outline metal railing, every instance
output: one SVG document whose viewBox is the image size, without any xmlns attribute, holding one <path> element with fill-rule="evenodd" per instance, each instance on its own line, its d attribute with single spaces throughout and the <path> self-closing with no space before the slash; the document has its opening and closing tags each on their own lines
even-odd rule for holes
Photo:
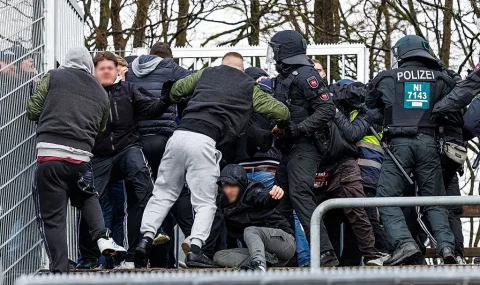
<svg viewBox="0 0 480 285">
<path fill-rule="evenodd" d="M 368 49 L 362 44 L 327 44 L 323 45 L 308 45 L 307 50 L 307 56 L 321 60 L 329 82 L 333 81 L 332 72 L 334 68 L 331 63 L 338 62 L 338 75 L 340 78 L 349 77 L 362 82 L 366 82 L 369 80 L 368 57 Z M 179 59 L 179 65 L 185 68 L 197 70 L 207 66 L 211 66 L 220 65 L 222 57 L 228 52 L 234 51 L 238 52 L 242 55 L 249 66 L 257 66 L 262 68 L 271 74 L 273 71 L 273 65 L 266 63 L 267 46 L 233 46 L 229 47 L 222 47 L 180 48 L 176 47 L 172 49 L 173 57 Z M 118 51 L 117 53 L 124 55 L 139 55 L 148 53 L 148 48 L 138 48 L 131 51 Z"/>
<path fill-rule="evenodd" d="M 164 273 L 128 273 L 106 274 L 72 275 L 49 275 L 26 277 L 19 279 L 16 285 L 120 285 L 220 285 L 226 284 L 233 285 L 239 284 L 244 285 L 275 285 L 279 284 L 290 285 L 317 285 L 348 284 L 376 285 L 399 284 L 458 284 L 467 285 L 480 284 L 480 280 L 478 276 L 479 270 L 477 266 L 441 266 L 437 267 L 414 267 L 354 268 L 328 268 L 316 270 L 270 270 L 266 272 L 239 271 L 221 272 L 187 272 L 180 273 L 176 272 Z"/>
<path fill-rule="evenodd" d="M 0 2 L 0 169 L 0 254 L 2 261 L 4 282 L 8 285 L 13 284 L 15 278 L 21 275 L 34 273 L 46 266 L 41 237 L 37 223 L 31 189 L 35 168 L 36 155 L 35 124 L 26 119 L 26 104 L 45 71 L 55 67 L 57 61 L 61 63 L 63 55 L 70 46 L 83 46 L 83 16 L 73 0 L 6 0 Z"/>
<path fill-rule="evenodd" d="M 321 222 L 325 213 L 330 210 L 339 208 L 390 207 L 430 206 L 443 206 L 466 205 L 480 205 L 480 196 L 460 196 L 456 197 L 448 196 L 431 196 L 429 197 L 397 197 L 375 198 L 352 198 L 330 199 L 320 204 L 315 210 L 311 219 L 311 241 L 310 245 L 311 255 L 311 267 L 314 271 L 320 269 L 320 256 L 321 252 L 320 241 L 320 232 Z"/>
</svg>

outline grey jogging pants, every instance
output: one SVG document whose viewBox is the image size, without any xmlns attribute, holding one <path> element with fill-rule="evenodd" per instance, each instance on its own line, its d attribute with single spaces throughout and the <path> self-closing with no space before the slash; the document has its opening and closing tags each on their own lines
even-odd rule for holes
<svg viewBox="0 0 480 285">
<path fill-rule="evenodd" d="M 269 265 L 283 266 L 292 258 L 296 251 L 296 245 L 295 238 L 291 235 L 280 229 L 250 226 L 244 230 L 244 240 L 248 248 L 237 248 L 218 251 L 214 256 L 214 260 L 219 266 L 226 267 L 240 267 L 248 265 L 255 261 L 266 268 Z"/>
<path fill-rule="evenodd" d="M 196 214 L 189 240 L 193 238 L 201 240 L 203 244 L 209 235 L 216 210 L 217 182 L 220 173 L 219 164 L 222 154 L 215 148 L 216 142 L 211 138 L 202 134 L 177 129 L 168 141 L 165 152 L 160 164 L 152 196 L 149 201 L 144 212 L 142 221 L 141 232 L 144 236 L 153 238 L 171 208 L 179 196 L 186 181 L 190 188 L 192 205 Z"/>
</svg>

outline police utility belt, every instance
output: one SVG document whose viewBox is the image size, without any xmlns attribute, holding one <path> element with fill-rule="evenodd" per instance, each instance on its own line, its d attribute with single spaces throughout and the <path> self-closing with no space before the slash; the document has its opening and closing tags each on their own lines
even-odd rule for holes
<svg viewBox="0 0 480 285">
<path fill-rule="evenodd" d="M 455 140 L 455 139 L 447 141 L 443 131 L 443 126 L 439 127 L 439 143 L 440 155 L 444 155 L 453 161 L 458 164 L 462 164 L 466 161 L 467 157 L 467 149 L 462 143 Z"/>
</svg>

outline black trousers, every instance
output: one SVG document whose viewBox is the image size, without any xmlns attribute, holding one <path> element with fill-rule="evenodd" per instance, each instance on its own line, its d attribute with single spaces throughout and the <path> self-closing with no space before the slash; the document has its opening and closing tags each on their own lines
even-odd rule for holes
<svg viewBox="0 0 480 285">
<path fill-rule="evenodd" d="M 100 238 L 106 236 L 106 230 L 99 201 L 94 188 L 94 180 L 90 163 L 73 164 L 73 163 L 58 161 L 50 161 L 46 162 L 38 163 L 36 173 L 35 185 L 33 188 L 33 195 L 36 201 L 36 208 L 44 240 L 46 244 L 46 249 L 50 259 L 50 271 L 58 273 L 61 272 L 69 272 L 70 264 L 69 266 L 66 229 L 66 219 L 68 202 L 69 198 L 72 205 L 80 210 L 83 218 L 85 222 L 88 235 L 88 242 L 96 245 L 96 241 Z M 98 256 L 100 253 L 96 247 L 95 255 Z"/>
<path fill-rule="evenodd" d="M 293 211 L 294 209 L 304 229 L 307 240 L 310 241 L 310 220 L 316 206 L 313 190 L 315 176 L 321 161 L 321 155 L 315 146 L 311 142 L 306 139 L 302 139 L 292 147 L 288 153 L 282 153 L 282 159 L 276 173 L 275 180 L 276 185 L 278 185 L 285 191 L 285 195 L 277 207 L 278 211 L 283 214 L 290 223 L 292 229 L 295 229 Z M 321 253 L 332 250 L 334 250 L 328 238 L 321 238 Z M 321 229 L 323 237 L 327 237 L 327 232 L 322 221 Z"/>
<path fill-rule="evenodd" d="M 106 203 L 108 196 L 105 190 L 108 188 L 109 184 L 120 180 L 124 180 L 126 193 L 126 215 L 124 228 L 126 238 L 124 246 L 127 248 L 127 255 L 125 261 L 130 262 L 134 262 L 134 251 L 140 239 L 140 230 L 141 222 L 144 210 L 153 190 L 153 185 L 150 168 L 146 160 L 140 147 L 130 147 L 111 157 L 101 157 L 92 159 L 93 172 L 95 179 L 95 188 L 98 192 L 100 196 L 100 204 Z M 80 237 L 79 242 L 80 252 L 83 260 L 94 260 L 98 259 L 96 245 L 91 243 L 88 232 L 85 229 L 85 220 L 82 218 L 80 225 Z"/>
</svg>

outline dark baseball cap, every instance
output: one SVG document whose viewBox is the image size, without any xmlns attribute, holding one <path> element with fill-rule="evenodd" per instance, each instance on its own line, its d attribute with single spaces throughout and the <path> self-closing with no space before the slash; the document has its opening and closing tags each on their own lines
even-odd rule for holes
<svg viewBox="0 0 480 285">
<path fill-rule="evenodd" d="M 15 53 L 8 49 L 6 50 L 0 51 L 0 60 L 5 61 L 12 61 L 16 59 L 16 57 Z"/>
<path fill-rule="evenodd" d="M 272 38 L 269 44 L 273 47 L 278 49 L 275 51 L 279 54 L 276 55 L 276 60 L 291 65 L 298 64 L 305 65 L 309 65 L 313 66 L 313 62 L 311 60 L 306 54 L 307 47 L 307 43 L 301 34 L 293 30 L 284 30 L 276 33 Z"/>
</svg>

